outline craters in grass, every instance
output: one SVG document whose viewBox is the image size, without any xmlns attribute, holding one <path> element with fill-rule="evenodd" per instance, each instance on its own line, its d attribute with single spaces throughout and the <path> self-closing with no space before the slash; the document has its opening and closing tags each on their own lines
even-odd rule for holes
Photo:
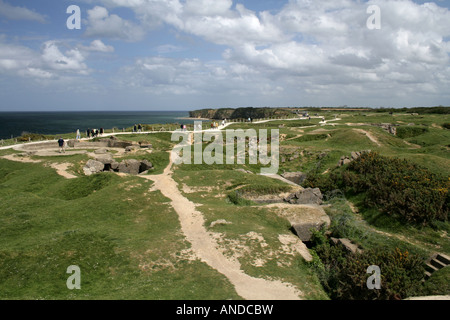
<svg viewBox="0 0 450 320">
<path fill-rule="evenodd" d="M 89 176 L 84 176 L 77 179 L 70 180 L 57 192 L 57 196 L 65 200 L 73 200 L 83 198 L 108 186 L 111 185 L 116 175 L 109 173 L 102 173 Z"/>
</svg>

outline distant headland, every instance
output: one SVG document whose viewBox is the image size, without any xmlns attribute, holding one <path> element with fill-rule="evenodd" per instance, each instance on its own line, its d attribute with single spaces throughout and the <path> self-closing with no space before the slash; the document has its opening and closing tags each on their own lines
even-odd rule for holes
<svg viewBox="0 0 450 320">
<path fill-rule="evenodd" d="M 212 108 L 189 111 L 189 116 L 190 118 L 202 120 L 207 119 L 215 120 L 230 119 L 264 118 L 279 117 L 286 117 L 293 114 L 301 114 L 305 112 L 319 112 L 330 111 L 343 112 L 366 111 L 381 112 L 404 113 L 435 114 L 450 114 L 450 107 L 441 106 L 431 107 L 396 108 L 375 108 L 377 109 L 363 107 L 359 108 L 343 106 L 334 108 L 328 107 L 309 107 L 295 108 L 291 107 L 277 108 L 269 107 L 257 108 L 253 107 L 233 108 L 228 108 L 212 109 Z"/>
</svg>

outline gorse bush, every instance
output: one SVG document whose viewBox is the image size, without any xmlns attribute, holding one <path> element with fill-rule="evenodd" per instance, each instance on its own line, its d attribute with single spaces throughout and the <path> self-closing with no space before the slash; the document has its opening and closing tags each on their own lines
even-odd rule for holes
<svg viewBox="0 0 450 320">
<path fill-rule="evenodd" d="M 23 142 L 32 141 L 36 141 L 45 140 L 49 137 L 44 136 L 46 135 L 23 132 L 21 136 L 16 139 L 19 141 Z"/>
<path fill-rule="evenodd" d="M 368 250 L 361 253 L 350 253 L 341 245 L 331 245 L 321 231 L 315 231 L 312 239 L 313 247 L 313 260 L 310 265 L 316 272 L 321 283 L 332 299 L 345 300 L 385 300 L 402 299 L 416 295 L 422 290 L 421 280 L 424 276 L 423 260 L 420 256 L 411 254 L 407 251 L 403 251 L 397 248 L 393 250 L 386 249 Z M 373 265 L 380 267 L 381 275 L 381 289 L 371 290 L 367 287 L 367 281 L 371 274 L 367 273 L 367 268 Z"/>
<path fill-rule="evenodd" d="M 352 194 L 364 194 L 364 205 L 369 208 L 378 208 L 381 212 L 409 223 L 425 225 L 429 225 L 436 221 L 448 221 L 450 193 L 450 178 L 434 174 L 427 169 L 414 164 L 406 160 L 384 157 L 374 152 L 364 154 L 346 167 L 336 169 L 328 175 L 312 174 L 303 185 L 311 187 L 319 187 L 324 192 L 339 189 Z"/>
<path fill-rule="evenodd" d="M 435 220 L 447 221 L 448 217 L 450 180 L 432 173 L 425 168 L 420 167 L 405 160 L 383 157 L 376 153 L 368 153 L 363 155 L 349 165 L 347 170 L 342 173 L 342 182 L 346 188 L 350 188 L 357 193 L 366 192 L 365 205 L 369 207 L 376 207 L 388 215 L 400 217 L 408 222 L 426 225 Z"/>
</svg>

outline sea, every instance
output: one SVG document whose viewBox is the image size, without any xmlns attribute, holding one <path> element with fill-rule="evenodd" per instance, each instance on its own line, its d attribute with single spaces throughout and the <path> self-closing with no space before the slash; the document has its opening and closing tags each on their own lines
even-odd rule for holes
<svg viewBox="0 0 450 320">
<path fill-rule="evenodd" d="M 117 128 L 119 129 L 132 127 L 136 124 L 171 124 L 175 123 L 182 124 L 191 124 L 195 121 L 189 118 L 189 111 L 92 111 L 90 112 L 0 112 L 0 139 L 7 139 L 20 136 L 25 133 L 33 133 L 50 135 L 54 135 L 75 132 L 78 128 L 82 132 L 93 128 L 97 129 L 101 128 L 108 129 Z"/>
</svg>

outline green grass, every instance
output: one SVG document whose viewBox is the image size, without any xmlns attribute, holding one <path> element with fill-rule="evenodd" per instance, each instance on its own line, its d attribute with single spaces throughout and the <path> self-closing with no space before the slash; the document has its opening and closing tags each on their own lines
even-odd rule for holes
<svg viewBox="0 0 450 320">
<path fill-rule="evenodd" d="M 425 283 L 420 294 L 423 296 L 450 295 L 450 267 L 446 267 L 442 269 L 433 273 L 432 275 Z"/>
<path fill-rule="evenodd" d="M 0 299 L 239 299 L 229 281 L 201 261 L 182 258 L 189 246 L 181 234 L 177 216 L 160 192 L 148 192 L 151 182 L 133 177 L 122 178 L 108 173 L 72 180 L 67 180 L 59 176 L 50 168 L 43 167 L 39 164 L 25 164 L 0 160 L 0 246 Z M 66 281 L 69 276 L 66 271 L 70 265 L 78 265 L 81 269 L 81 290 L 67 290 Z"/>
<path fill-rule="evenodd" d="M 184 193 L 188 199 L 202 205 L 197 208 L 204 215 L 206 227 L 223 235 L 222 240 L 218 242 L 225 248 L 225 254 L 232 257 L 241 246 L 250 248 L 240 253 L 239 261 L 244 271 L 251 276 L 283 280 L 294 284 L 304 293 L 306 299 L 328 299 L 316 276 L 309 268 L 306 262 L 299 256 L 293 256 L 282 252 L 282 245 L 278 239 L 279 234 L 291 234 L 289 222 L 273 213 L 273 211 L 263 206 L 255 206 L 250 203 L 234 203 L 228 200 L 228 193 L 237 188 L 242 188 L 259 193 L 269 193 L 288 190 L 289 186 L 280 181 L 261 176 L 246 174 L 232 170 L 187 170 L 177 169 L 174 174 L 174 178 L 180 185 L 181 191 L 183 185 L 188 185 L 192 192 Z M 256 233 L 264 239 L 265 246 L 261 246 L 259 242 L 252 239 L 251 235 Z M 224 220 L 229 224 L 221 224 L 210 227 L 213 221 Z M 265 262 L 260 266 L 256 263 L 259 258 Z M 208 189 L 206 197 L 205 189 Z"/>
<path fill-rule="evenodd" d="M 25 164 L 0 159 L 0 269 L 0 299 L 241 299 L 227 279 L 201 261 L 188 259 L 186 255 L 190 247 L 181 233 L 178 217 L 165 197 L 158 191 L 149 192 L 152 182 L 136 177 L 122 177 L 109 173 L 84 177 L 80 166 L 87 160 L 87 155 L 67 155 L 59 157 L 32 157 L 43 161 L 39 164 Z M 291 234 L 289 222 L 264 206 L 240 200 L 230 201 L 229 195 L 238 190 L 243 194 L 264 195 L 289 191 L 290 187 L 280 181 L 257 175 L 238 172 L 239 168 L 259 173 L 262 165 L 249 165 L 247 157 L 245 165 L 175 165 L 174 177 L 183 191 L 183 184 L 192 190 L 183 194 L 192 201 L 201 205 L 196 208 L 204 215 L 206 229 L 220 235 L 219 243 L 228 256 L 237 254 L 243 270 L 251 276 L 282 280 L 292 283 L 304 293 L 306 299 L 328 299 L 313 270 L 301 257 L 283 253 L 278 234 Z M 281 143 L 281 156 L 303 153 L 297 159 L 280 164 L 280 172 L 317 170 L 323 172 L 336 166 L 341 156 L 349 156 L 351 152 L 370 149 L 386 156 L 408 159 L 446 177 L 450 172 L 448 147 L 450 139 L 449 130 L 435 126 L 450 122 L 450 115 L 430 115 L 418 116 L 364 112 L 340 113 L 342 120 L 323 126 L 318 125 L 319 119 L 271 122 L 259 124 L 238 123 L 228 129 L 278 129 L 289 138 L 303 137 Z M 426 258 L 434 252 L 450 253 L 449 222 L 442 222 L 432 228 L 420 228 L 403 224 L 370 208 L 361 207 L 359 197 L 349 197 L 359 208 L 360 214 L 353 214 L 346 200 L 332 199 L 325 211 L 331 216 L 334 236 L 346 237 L 366 248 L 398 247 Z M 147 159 L 156 167 L 149 174 L 161 174 L 169 162 L 169 151 L 177 142 L 172 142 L 170 133 L 117 135 L 120 140 L 150 142 L 153 146 L 153 153 L 140 152 L 127 155 L 123 158 Z M 358 125 L 362 123 L 394 123 L 400 126 L 426 128 L 423 133 L 405 137 L 392 135 L 377 127 Z M 68 161 L 79 178 L 72 180 L 63 179 L 47 164 Z M 81 269 L 81 290 L 67 290 L 68 265 L 78 265 Z M 430 278 L 428 294 L 435 293 L 448 282 L 448 272 L 444 271 Z M 381 143 L 380 147 L 353 129 L 362 129 L 370 132 Z M 265 247 L 252 238 L 252 233 L 262 237 Z M 0 150 L 0 156 L 18 152 L 13 150 Z M 229 224 L 210 224 L 223 219 Z M 333 119 L 334 113 L 326 113 L 326 119 Z M 64 138 L 74 138 L 76 134 L 66 134 Z"/>
</svg>

